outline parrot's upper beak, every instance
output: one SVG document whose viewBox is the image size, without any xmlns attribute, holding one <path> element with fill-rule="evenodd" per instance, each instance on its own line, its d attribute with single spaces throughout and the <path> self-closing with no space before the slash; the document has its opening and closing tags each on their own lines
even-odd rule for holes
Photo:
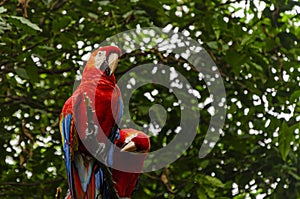
<svg viewBox="0 0 300 199">
<path fill-rule="evenodd" d="M 129 143 L 124 146 L 121 150 L 121 152 L 133 152 L 137 150 L 137 148 L 134 142 L 132 141 L 129 142 Z"/>
<path fill-rule="evenodd" d="M 111 76 L 113 74 L 117 67 L 118 63 L 119 55 L 116 53 L 111 53 L 108 58 L 108 62 L 110 70 L 109 74 L 107 75 Z"/>
</svg>

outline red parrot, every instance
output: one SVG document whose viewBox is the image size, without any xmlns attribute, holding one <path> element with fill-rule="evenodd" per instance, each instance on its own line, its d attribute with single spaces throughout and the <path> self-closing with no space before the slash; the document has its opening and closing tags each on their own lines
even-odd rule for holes
<svg viewBox="0 0 300 199">
<path fill-rule="evenodd" d="M 82 76 L 82 80 L 80 84 L 69 99 L 65 103 L 61 112 L 59 125 L 63 144 L 64 156 L 68 179 L 69 191 L 67 198 L 82 199 L 103 198 L 118 198 L 113 186 L 111 176 L 108 176 L 109 170 L 101 163 L 89 153 L 84 144 L 85 140 L 91 139 L 100 144 L 94 149 L 105 155 L 102 157 L 108 165 L 112 165 L 114 142 L 119 136 L 118 126 L 120 122 L 123 110 L 121 94 L 116 82 L 114 74 L 121 51 L 118 47 L 110 46 L 107 46 L 96 49 L 91 55 L 85 66 Z M 108 137 L 110 142 L 106 141 Z"/>
<path fill-rule="evenodd" d="M 144 133 L 140 131 L 133 129 L 120 129 L 120 137 L 115 142 L 116 146 L 120 147 L 122 151 L 143 153 L 145 155 L 141 158 L 135 159 L 135 161 L 130 164 L 134 173 L 127 172 L 121 171 L 114 169 L 112 171 L 112 176 L 115 183 L 115 187 L 117 191 L 119 196 L 123 198 L 130 198 L 133 192 L 137 182 L 139 176 L 141 172 L 143 167 L 144 161 L 150 148 L 150 144 L 149 137 Z M 115 152 L 114 157 L 114 164 L 119 164 L 123 161 L 128 164 L 129 158 L 128 160 L 125 156 L 124 160 L 120 160 L 122 154 Z"/>
</svg>

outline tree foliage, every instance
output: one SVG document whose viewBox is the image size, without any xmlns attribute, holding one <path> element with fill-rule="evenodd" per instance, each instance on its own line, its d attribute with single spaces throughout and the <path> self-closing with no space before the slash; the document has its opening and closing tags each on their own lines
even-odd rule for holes
<svg viewBox="0 0 300 199">
<path fill-rule="evenodd" d="M 64 101 L 72 94 L 74 82 L 80 75 L 84 63 L 82 57 L 108 37 L 136 27 L 166 27 L 186 34 L 203 45 L 218 67 L 224 81 L 226 91 L 227 115 L 221 138 L 211 152 L 205 157 L 199 160 L 198 153 L 205 136 L 211 116 L 209 109 L 210 105 L 206 100 L 209 96 L 205 83 L 198 78 L 198 73 L 186 67 L 184 63 L 155 51 L 136 51 L 122 57 L 116 76 L 120 78 L 125 72 L 139 64 L 156 61 L 172 66 L 186 77 L 194 88 L 200 93 L 199 104 L 203 104 L 197 135 L 190 148 L 175 162 L 158 171 L 142 174 L 135 198 L 255 198 L 259 195 L 269 198 L 300 198 L 300 180 L 299 133 L 300 107 L 300 35 L 299 2 L 290 0 L 276 0 L 234 1 L 215 0 L 211 1 L 169 0 L 150 1 L 134 0 L 128 1 L 114 0 L 110 1 L 80 0 L 75 1 L 61 0 L 37 1 L 0 1 L 0 116 L 0 169 L 0 198 L 53 198 L 57 187 L 62 187 L 64 194 L 67 189 L 58 122 L 59 115 Z M 173 108 L 167 115 L 167 121 L 160 134 L 151 138 L 152 150 L 156 150 L 170 142 L 174 136 L 180 117 L 180 109 L 173 103 L 178 100 L 165 88 L 158 85 L 146 85 L 137 90 L 131 99 L 130 109 L 132 118 L 136 123 L 141 125 L 149 123 L 149 109 L 154 103 Z M 160 92 L 150 100 L 145 93 L 150 93 L 155 89 Z"/>
</svg>

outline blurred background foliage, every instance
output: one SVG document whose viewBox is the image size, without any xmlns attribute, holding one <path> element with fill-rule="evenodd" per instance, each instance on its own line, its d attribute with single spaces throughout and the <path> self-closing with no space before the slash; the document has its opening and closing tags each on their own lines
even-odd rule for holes
<svg viewBox="0 0 300 199">
<path fill-rule="evenodd" d="M 236 198 L 300 198 L 300 159 L 299 155 L 300 85 L 300 3 L 296 0 L 210 0 L 162 0 L 154 1 L 132 0 L 128 1 L 114 0 L 108 1 L 84 0 L 38 0 L 1 0 L 0 5 L 0 149 L 0 198 L 54 198 L 57 186 L 61 186 L 65 194 L 67 187 L 58 122 L 59 115 L 64 102 L 72 93 L 74 81 L 79 79 L 85 55 L 108 37 L 127 30 L 139 27 L 158 27 L 180 32 L 199 42 L 208 52 L 218 67 L 224 81 L 227 97 L 227 113 L 222 135 L 213 150 L 205 158 L 199 159 L 198 154 L 211 118 L 209 95 L 205 82 L 198 77 L 198 73 L 177 60 L 156 51 L 135 51 L 122 57 L 116 75 L 118 79 L 127 71 L 141 63 L 161 63 L 172 66 L 187 78 L 198 94 L 198 98 L 201 116 L 196 137 L 191 146 L 177 161 L 158 171 L 142 174 L 138 189 L 132 198 Z M 166 116 L 166 123 L 159 134 L 151 137 L 152 151 L 166 145 L 176 134 L 181 116 L 176 97 L 164 87 L 154 84 L 144 86 L 136 90 L 130 102 L 131 118 L 141 126 L 149 123 L 149 109 L 154 104 L 160 104 L 165 107 L 171 107 Z"/>
</svg>

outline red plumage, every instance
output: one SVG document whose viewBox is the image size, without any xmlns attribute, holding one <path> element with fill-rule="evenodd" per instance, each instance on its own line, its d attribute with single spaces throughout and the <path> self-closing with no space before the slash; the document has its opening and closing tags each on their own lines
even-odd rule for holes
<svg viewBox="0 0 300 199">
<path fill-rule="evenodd" d="M 121 148 L 127 148 L 125 147 L 134 143 L 133 148 L 128 150 L 130 151 L 144 154 L 144 158 L 138 158 L 132 165 L 134 165 L 133 169 L 134 173 L 122 171 L 114 169 L 112 171 L 113 180 L 116 182 L 115 187 L 120 197 L 131 197 L 133 191 L 135 187 L 139 176 L 142 170 L 144 163 L 144 161 L 150 148 L 150 141 L 148 136 L 144 133 L 140 131 L 133 129 L 120 129 L 120 138 L 116 141 L 116 145 Z M 119 153 L 114 153 L 114 163 L 118 163 L 118 165 L 122 161 Z M 127 160 L 122 160 L 125 161 Z"/>
<path fill-rule="evenodd" d="M 67 198 L 83 199 L 89 199 L 96 198 L 101 194 L 101 199 L 116 198 L 114 187 L 120 197 L 131 197 L 133 191 L 143 167 L 144 161 L 150 148 L 149 137 L 142 132 L 132 129 L 125 129 L 117 130 L 122 116 L 122 102 L 120 90 L 116 84 L 116 80 L 113 73 L 116 68 L 118 57 L 122 52 L 118 47 L 108 46 L 97 49 L 93 52 L 84 69 L 81 83 L 69 99 L 65 103 L 60 116 L 60 129 L 62 137 L 66 167 L 68 176 L 69 192 Z M 99 143 L 105 143 L 108 148 L 113 146 L 106 142 L 108 138 L 120 148 L 125 151 L 142 153 L 142 157 L 136 161 L 131 163 L 133 172 L 128 172 L 112 169 L 112 176 L 109 176 L 101 163 L 92 156 L 83 144 L 83 140 L 95 133 L 95 139 Z M 122 167 L 122 158 L 120 153 L 114 152 L 108 155 L 113 161 L 112 165 L 120 163 L 118 168 Z M 108 180 L 116 182 L 109 185 Z M 98 127 L 102 129 L 104 134 L 103 135 Z"/>
<path fill-rule="evenodd" d="M 113 46 L 109 46 L 100 48 L 93 52 L 85 67 L 82 75 L 82 79 L 80 84 L 70 98 L 66 101 L 62 111 L 65 114 L 70 113 L 75 114 L 75 122 L 81 125 L 76 125 L 80 138 L 83 139 L 85 135 L 85 131 L 88 125 L 82 121 L 87 121 L 86 112 L 86 105 L 84 102 L 84 94 L 90 98 L 91 106 L 95 108 L 94 112 L 95 111 L 97 118 L 93 118 L 94 121 L 98 121 L 104 133 L 105 133 L 108 137 L 112 129 L 112 128 L 116 122 L 113 113 L 118 117 L 116 113 L 120 112 L 118 101 L 121 96 L 120 90 L 116 84 L 116 80 L 114 75 L 109 76 L 103 71 L 96 67 L 94 59 L 98 51 L 106 51 L 108 57 L 110 53 L 116 53 L 121 54 L 121 50 L 119 48 Z M 101 139 L 101 134 L 98 134 L 98 141 L 103 141 L 103 136 Z"/>
<path fill-rule="evenodd" d="M 117 132 L 113 131 L 120 121 L 122 113 L 122 102 L 120 90 L 117 86 L 113 73 L 116 68 L 118 59 L 121 53 L 119 48 L 112 46 L 107 46 L 98 49 L 93 52 L 84 69 L 81 83 L 69 99 L 65 103 L 60 116 L 60 129 L 62 137 L 70 193 L 70 197 L 78 199 L 85 198 L 85 199 L 94 198 L 101 194 L 103 199 L 109 197 L 104 194 L 105 190 L 101 190 L 100 186 L 98 181 L 103 175 L 99 162 L 87 151 L 81 141 L 91 134 L 97 134 L 96 138 L 99 143 L 105 143 L 105 136 L 108 137 Z M 90 126 L 95 131 L 90 133 Z M 102 129 L 104 134 L 102 134 L 99 127 Z"/>
</svg>

